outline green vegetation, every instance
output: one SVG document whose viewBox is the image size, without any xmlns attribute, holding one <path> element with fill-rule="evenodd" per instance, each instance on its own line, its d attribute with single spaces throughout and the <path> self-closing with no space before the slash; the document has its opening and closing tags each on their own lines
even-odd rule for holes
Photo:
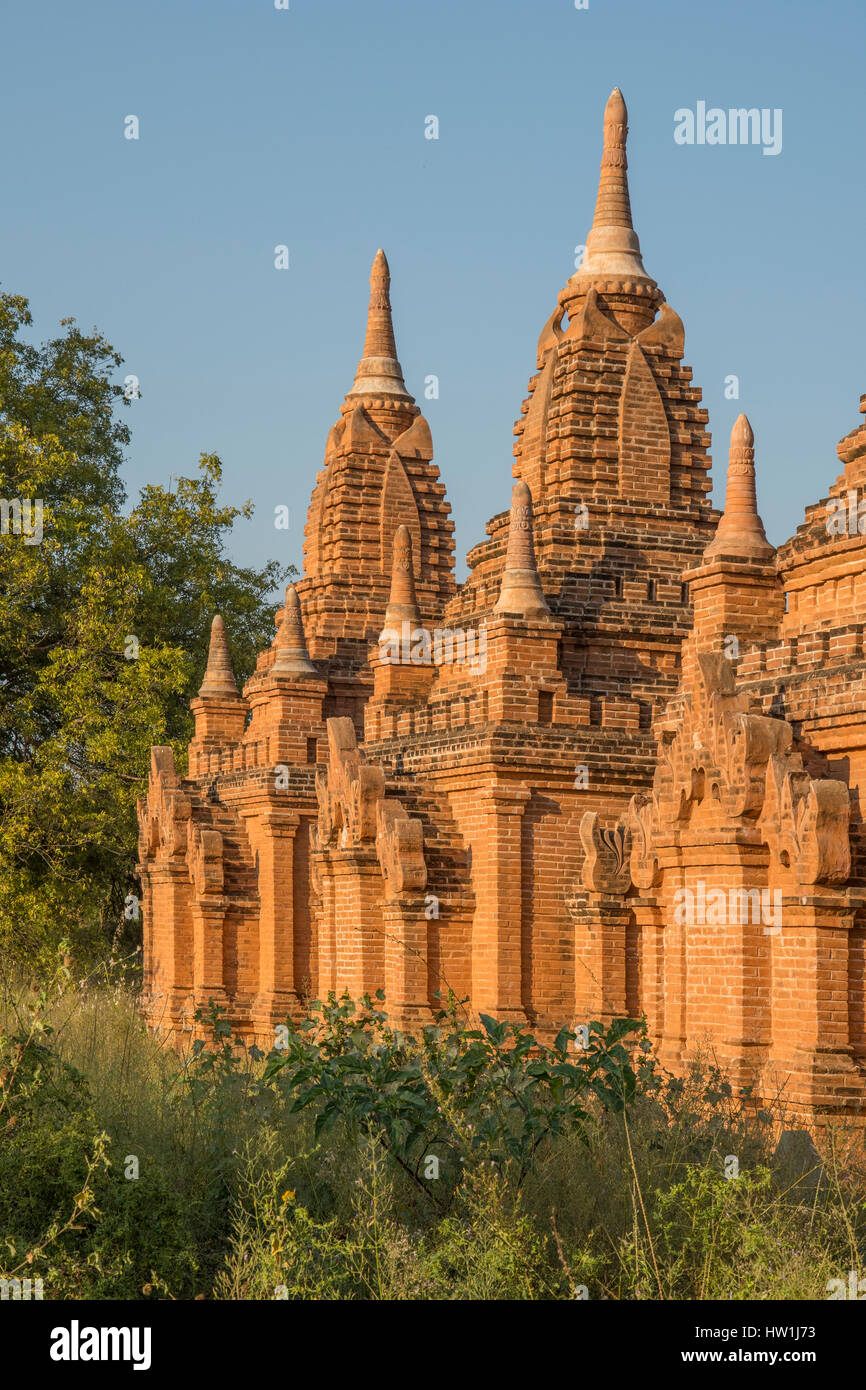
<svg viewBox="0 0 866 1390">
<path fill-rule="evenodd" d="M 128 512 L 120 474 L 129 433 L 118 414 L 124 392 L 112 379 L 122 360 L 97 332 L 85 336 L 68 320 L 60 337 L 34 347 L 25 299 L 0 297 L 0 498 L 43 502 L 39 544 L 5 529 L 0 540 L 0 1279 L 41 1279 L 47 1299 L 634 1299 L 825 1298 L 829 1282 L 863 1268 L 866 1243 L 866 1173 L 861 1140 L 836 1129 L 825 1137 L 821 1173 L 792 1179 L 772 1163 L 773 1115 L 758 1113 L 709 1066 L 678 1081 L 657 1067 L 639 1023 L 592 1024 L 585 1048 L 565 1029 L 549 1047 L 492 1018 L 467 1027 L 455 1002 L 415 1040 L 393 1033 L 378 1000 L 317 1003 L 270 1055 L 237 1046 L 218 1010 L 202 1021 L 208 1039 L 179 1054 L 147 1034 L 136 1008 L 137 923 L 125 924 L 124 901 L 135 890 L 135 799 L 145 788 L 151 744 L 172 744 L 182 769 L 191 730 L 188 699 L 204 668 L 210 619 L 219 610 L 227 620 L 237 675 L 248 674 L 273 628 L 269 595 L 285 574 L 273 561 L 256 571 L 232 565 L 223 546 L 235 520 L 252 509 L 219 505 L 220 462 L 203 454 L 197 476 L 146 488 Z"/>
<path fill-rule="evenodd" d="M 99 334 L 85 335 L 69 319 L 61 336 L 37 348 L 24 338 L 31 321 L 26 299 L 0 294 L 0 498 L 43 505 L 42 540 L 31 545 L 7 526 L 0 535 L 0 955 L 49 967 L 59 938 L 67 936 L 79 963 L 105 955 L 107 941 L 119 935 L 121 945 L 134 944 L 136 928 L 124 928 L 124 900 L 138 889 L 133 874 L 136 847 L 135 800 L 146 787 L 151 744 L 173 744 L 181 767 L 192 730 L 188 701 L 204 669 L 211 616 L 218 610 L 225 616 L 238 675 L 250 674 L 258 651 L 272 636 L 273 612 L 268 597 L 285 573 L 274 561 L 257 570 L 237 567 L 225 555 L 224 544 L 235 520 L 253 509 L 219 505 L 220 461 L 203 454 L 196 477 L 177 477 L 172 487 L 147 486 L 127 513 L 120 472 L 130 434 L 118 411 L 129 403 L 113 378 L 123 360 Z"/>
<path fill-rule="evenodd" d="M 674 1080 L 653 1062 L 640 1026 L 624 1019 L 606 1030 L 595 1024 L 584 1050 L 564 1031 L 550 1048 L 534 1046 L 524 1031 L 489 1020 L 475 1030 L 464 1025 L 454 1004 L 417 1041 L 392 1033 L 377 1001 L 328 1000 L 269 1055 L 235 1046 L 217 1010 L 206 1021 L 210 1038 L 179 1055 L 146 1034 L 129 985 L 108 975 L 74 986 L 62 966 L 48 985 L 5 987 L 0 995 L 0 1277 L 42 1278 L 45 1298 L 390 1299 L 824 1299 L 829 1281 L 863 1267 L 866 1244 L 866 1173 L 861 1139 L 836 1129 L 823 1140 L 822 1171 L 794 1182 L 773 1168 L 771 1115 L 756 1116 L 711 1067 Z"/>
</svg>

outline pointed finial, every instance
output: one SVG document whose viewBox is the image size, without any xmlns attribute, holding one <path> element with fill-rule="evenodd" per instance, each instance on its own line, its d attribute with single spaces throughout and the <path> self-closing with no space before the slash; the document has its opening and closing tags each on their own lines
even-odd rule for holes
<svg viewBox="0 0 866 1390">
<path fill-rule="evenodd" d="M 628 130 L 626 104 L 619 88 L 614 88 L 605 106 L 603 129 L 603 149 L 600 180 L 594 219 L 594 226 L 618 226 L 633 229 L 627 174 L 626 142 Z"/>
<path fill-rule="evenodd" d="M 754 455 L 754 435 L 746 414 L 740 414 L 735 422 L 731 432 L 725 507 L 714 538 L 704 553 L 706 557 L 724 554 L 757 558 L 769 558 L 775 551 L 768 541 L 757 509 Z"/>
<path fill-rule="evenodd" d="M 372 264 L 370 279 L 370 298 L 363 358 L 396 358 L 396 346 L 391 315 L 390 292 L 390 270 L 383 248 L 378 248 Z"/>
<path fill-rule="evenodd" d="M 221 615 L 216 615 L 212 621 L 207 664 L 203 681 L 198 693 L 200 698 L 230 699 L 238 697 L 238 691 L 232 667 L 225 624 Z"/>
<path fill-rule="evenodd" d="M 410 401 L 414 400 L 406 389 L 397 355 L 390 304 L 390 271 L 384 251 L 379 247 L 373 260 L 370 278 L 370 297 L 364 349 L 349 396 L 386 394 Z"/>
<path fill-rule="evenodd" d="M 633 228 L 627 173 L 626 141 L 628 129 L 626 103 L 619 88 L 614 88 L 606 104 L 604 118 L 603 150 L 598 191 L 592 228 L 587 236 L 586 251 L 580 268 L 571 278 L 570 284 L 593 276 L 639 279 L 653 283 L 643 267 L 638 237 Z"/>
<path fill-rule="evenodd" d="M 400 525 L 396 530 L 393 541 L 393 555 L 390 593 L 385 615 L 383 632 L 401 631 L 401 625 L 404 621 L 414 625 L 421 623 L 414 582 L 412 544 L 411 533 L 406 525 Z"/>
<path fill-rule="evenodd" d="M 549 617 L 550 612 L 542 590 L 535 559 L 533 532 L 532 501 L 529 486 L 521 480 L 513 485 L 505 568 L 502 577 L 500 595 L 494 607 L 494 613 L 506 613 L 528 618 Z"/>
<path fill-rule="evenodd" d="M 273 673 L 295 676 L 314 676 L 318 674 L 309 657 L 306 644 L 299 598 L 294 585 L 288 585 L 286 591 L 284 615 L 273 644 L 275 658 L 271 669 Z"/>
</svg>

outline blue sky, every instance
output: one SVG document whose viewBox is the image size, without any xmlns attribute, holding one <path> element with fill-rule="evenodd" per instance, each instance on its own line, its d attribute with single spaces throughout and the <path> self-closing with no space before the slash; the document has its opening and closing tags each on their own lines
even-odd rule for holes
<svg viewBox="0 0 866 1390">
<path fill-rule="evenodd" d="M 865 391 L 864 144 L 866 13 L 860 1 L 700 4 L 675 0 L 593 0 L 580 12 L 571 0 L 365 0 L 292 0 L 288 12 L 265 0 L 148 0 L 148 4 L 45 0 L 2 12 L 4 79 L 0 92 L 4 201 L 0 230 L 0 283 L 31 298 L 37 333 L 47 337 L 63 315 L 100 328 L 122 353 L 143 394 L 127 412 L 134 433 L 125 476 L 129 489 L 193 469 L 203 449 L 223 458 L 225 501 L 254 500 L 256 517 L 235 527 L 232 554 L 246 564 L 271 556 L 301 566 L 305 512 L 327 436 L 362 349 L 370 261 L 379 244 L 389 253 L 398 348 L 407 382 L 427 414 L 457 528 L 458 574 L 489 517 L 509 505 L 513 424 L 535 363 L 535 343 L 591 223 L 597 183 L 603 103 L 619 84 L 629 105 L 631 201 L 646 266 L 686 324 L 686 356 L 710 414 L 717 504 L 731 423 L 745 409 L 755 428 L 760 509 L 773 542 L 786 538 L 839 472 L 835 441 L 858 422 L 858 396 Z M 682 146 L 674 142 L 674 112 L 698 104 L 783 109 L 783 146 L 775 158 L 752 146 Z M 274 530 L 274 506 L 290 507 L 291 529 Z M 273 269 L 277 244 L 290 247 L 290 270 Z M 423 380 L 438 375 L 440 399 L 423 401 Z M 124 117 L 139 116 L 140 140 L 124 139 Z M 725 377 L 739 376 L 740 400 L 725 400 Z M 439 141 L 424 139 L 425 116 L 439 118 Z"/>
</svg>

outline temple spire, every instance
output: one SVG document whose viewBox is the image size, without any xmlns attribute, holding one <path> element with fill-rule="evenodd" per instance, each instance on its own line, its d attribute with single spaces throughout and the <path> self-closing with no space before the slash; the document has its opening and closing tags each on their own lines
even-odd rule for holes
<svg viewBox="0 0 866 1390">
<path fill-rule="evenodd" d="M 414 583 L 411 533 L 406 525 L 400 525 L 394 534 L 391 586 L 384 622 L 383 631 L 401 631 L 402 622 L 419 625 L 420 617 Z"/>
<path fill-rule="evenodd" d="M 613 88 L 604 111 L 604 138 L 600 177 L 593 224 L 586 241 L 586 252 L 579 270 L 571 278 L 571 283 L 601 276 L 651 281 L 643 265 L 638 238 L 633 226 L 628 185 L 626 143 L 628 129 L 626 104 L 619 88 Z"/>
<path fill-rule="evenodd" d="M 754 435 L 746 414 L 740 414 L 734 424 L 731 435 L 727 479 L 725 508 L 714 537 L 705 552 L 705 557 L 713 557 L 723 553 L 765 559 L 774 553 L 774 549 L 767 539 L 762 522 L 757 510 L 754 456 Z"/>
<path fill-rule="evenodd" d="M 284 615 L 273 644 L 275 658 L 271 669 L 272 673 L 293 676 L 318 675 L 317 671 L 310 660 L 306 645 L 299 598 L 294 585 L 287 585 Z"/>
<path fill-rule="evenodd" d="M 208 658 L 204 678 L 198 693 L 200 698 L 230 699 L 238 697 L 238 691 L 232 667 L 225 624 L 221 615 L 216 615 L 212 622 Z"/>
<path fill-rule="evenodd" d="M 370 278 L 370 298 L 364 349 L 349 397 L 387 395 L 409 401 L 414 400 L 406 389 L 397 353 L 390 305 L 390 271 L 384 251 L 380 248 L 374 257 Z"/>
<path fill-rule="evenodd" d="M 614 88 L 605 106 L 603 129 L 603 151 L 600 169 L 600 179 L 593 224 L 594 228 L 619 226 L 633 230 L 627 172 L 626 142 L 628 129 L 626 104 L 619 88 Z"/>
<path fill-rule="evenodd" d="M 494 608 L 494 613 L 506 613 L 526 618 L 549 617 L 550 613 L 542 590 L 535 559 L 533 532 L 532 501 L 530 490 L 525 482 L 519 481 L 513 485 L 505 568 L 502 577 L 500 594 Z"/>
<path fill-rule="evenodd" d="M 397 355 L 390 304 L 390 269 L 383 249 L 379 247 L 372 263 L 370 281 L 371 290 L 363 357 L 396 359 Z"/>
</svg>

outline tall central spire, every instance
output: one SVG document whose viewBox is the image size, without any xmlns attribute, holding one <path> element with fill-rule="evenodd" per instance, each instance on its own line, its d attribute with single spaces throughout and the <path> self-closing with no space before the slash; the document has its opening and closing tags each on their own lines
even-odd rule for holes
<svg viewBox="0 0 866 1390">
<path fill-rule="evenodd" d="M 647 281 L 654 284 L 643 266 L 638 238 L 633 226 L 628 185 L 626 143 L 628 129 L 626 104 L 619 88 L 613 88 L 604 111 L 604 140 L 599 185 L 592 228 L 587 236 L 585 256 L 579 270 L 571 278 L 571 285 L 599 277 Z"/>
<path fill-rule="evenodd" d="M 600 178 L 594 218 L 594 227 L 624 227 L 633 230 L 627 175 L 626 141 L 628 132 L 626 104 L 619 88 L 614 88 L 606 104 L 603 127 L 603 152 L 600 170 Z"/>
<path fill-rule="evenodd" d="M 409 401 L 413 400 L 406 388 L 397 354 L 390 304 L 390 271 L 384 251 L 380 248 L 374 257 L 370 278 L 370 298 L 364 349 L 349 397 L 386 395 Z"/>
</svg>

